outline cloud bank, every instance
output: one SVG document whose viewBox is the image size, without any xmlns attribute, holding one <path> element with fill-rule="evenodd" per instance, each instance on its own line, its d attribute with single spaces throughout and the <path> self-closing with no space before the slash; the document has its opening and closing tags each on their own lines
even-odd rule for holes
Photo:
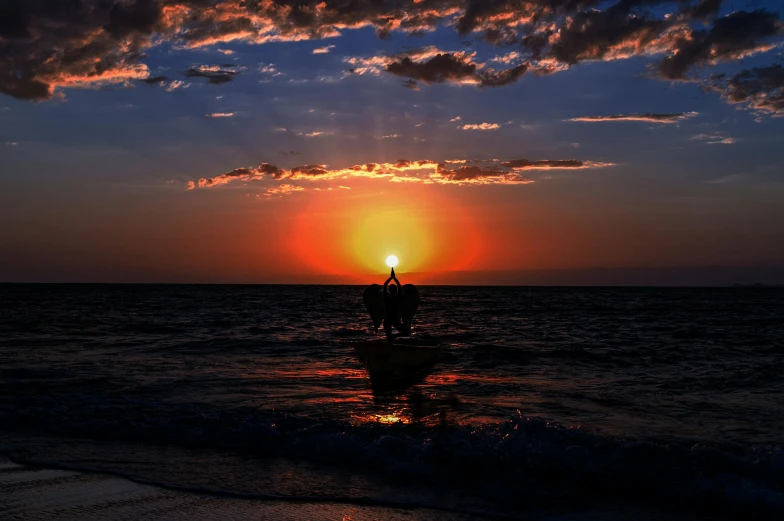
<svg viewBox="0 0 784 521">
<path fill-rule="evenodd" d="M 224 185 L 236 181 L 252 182 L 265 180 L 278 181 L 329 181 L 362 178 L 386 179 L 391 182 L 407 182 L 429 184 L 529 184 L 535 181 L 524 176 L 522 172 L 534 170 L 580 170 L 610 167 L 614 163 L 571 159 L 563 160 L 539 160 L 515 159 L 507 161 L 485 161 L 451 160 L 440 162 L 428 160 L 412 160 L 402 159 L 392 163 L 370 163 L 337 169 L 333 169 L 324 164 L 306 165 L 284 169 L 266 162 L 257 167 L 243 167 L 212 177 L 187 182 L 187 189 L 210 188 Z"/>
<path fill-rule="evenodd" d="M 134 81 L 154 80 L 145 61 L 148 49 L 167 44 L 175 49 L 195 49 L 219 45 L 222 51 L 231 42 L 257 43 L 333 39 L 349 31 L 372 27 L 382 39 L 394 33 L 418 34 L 451 27 L 459 37 L 475 37 L 507 51 L 493 61 L 507 67 L 498 71 L 477 60 L 475 53 L 460 51 L 370 57 L 352 67 L 358 74 L 369 67 L 408 79 L 404 86 L 417 89 L 418 84 L 458 83 L 494 88 L 514 83 L 526 74 L 553 74 L 583 62 L 620 60 L 638 56 L 657 57 L 650 74 L 671 81 L 694 81 L 699 70 L 772 50 L 784 39 L 784 26 L 778 13 L 762 9 L 725 11 L 736 6 L 722 0 L 622 0 L 606 2 L 595 0 L 320 0 L 70 0 L 66 3 L 50 1 L 5 0 L 0 7 L 0 93 L 26 100 L 46 100 L 60 95 L 63 88 L 129 85 Z M 780 113 L 780 86 L 775 65 L 742 72 L 726 81 L 721 91 L 728 101 L 770 113 Z M 195 66 L 185 70 L 186 77 L 206 79 L 211 85 L 231 82 L 239 71 L 225 67 Z"/>
</svg>

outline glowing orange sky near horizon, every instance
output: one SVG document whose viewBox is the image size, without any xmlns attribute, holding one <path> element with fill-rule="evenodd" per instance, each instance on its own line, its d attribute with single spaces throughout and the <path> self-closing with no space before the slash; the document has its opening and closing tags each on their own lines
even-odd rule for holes
<svg viewBox="0 0 784 521">
<path fill-rule="evenodd" d="M 335 180 L 302 181 L 303 191 L 275 197 L 255 197 L 262 192 L 257 182 L 193 191 L 176 188 L 144 192 L 144 198 L 120 184 L 103 185 L 100 199 L 88 190 L 68 191 L 55 184 L 44 190 L 32 181 L 5 202 L 14 215 L 16 225 L 4 229 L 3 247 L 14 255 L 0 255 L 0 277 L 11 281 L 362 284 L 383 282 L 389 272 L 384 259 L 390 254 L 398 255 L 401 283 L 429 284 L 436 283 L 480 284 L 504 282 L 515 270 L 557 270 L 628 267 L 709 266 L 718 259 L 729 265 L 749 265 L 780 257 L 780 233 L 774 229 L 750 233 L 745 221 L 734 218 L 741 214 L 755 216 L 755 222 L 772 222 L 781 204 L 776 192 L 769 191 L 751 208 L 743 198 L 728 202 L 711 200 L 679 206 L 632 200 L 605 200 L 606 189 L 589 176 L 575 176 L 518 187 L 434 185 L 391 182 L 385 179 L 355 179 L 338 181 L 351 189 L 340 189 Z"/>
<path fill-rule="evenodd" d="M 354 194 L 336 200 L 330 197 L 313 197 L 299 208 L 285 249 L 315 273 L 331 275 L 360 275 L 385 273 L 388 269 L 385 263 L 387 256 L 395 255 L 400 259 L 397 273 L 458 271 L 472 269 L 483 250 L 484 242 L 477 224 L 459 203 L 442 194 L 420 187 L 401 187 L 393 186 L 383 192 L 356 190 Z"/>
</svg>

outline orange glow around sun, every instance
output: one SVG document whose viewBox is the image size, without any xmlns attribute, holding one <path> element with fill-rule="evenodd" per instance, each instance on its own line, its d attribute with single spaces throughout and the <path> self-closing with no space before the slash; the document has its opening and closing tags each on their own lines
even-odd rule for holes
<svg viewBox="0 0 784 521">
<path fill-rule="evenodd" d="M 385 269 L 387 256 L 395 255 L 399 260 L 399 266 L 402 271 L 418 271 L 427 265 L 432 256 L 432 249 L 434 238 L 430 223 L 414 208 L 383 207 L 374 209 L 367 209 L 352 216 L 349 234 L 349 250 L 357 261 L 362 272 L 374 273 Z"/>
<path fill-rule="evenodd" d="M 312 273 L 357 276 L 388 273 L 386 258 L 394 255 L 400 260 L 395 272 L 402 273 L 441 272 L 468 269 L 481 251 L 482 240 L 472 221 L 458 205 L 449 200 L 416 190 L 394 187 L 394 195 L 362 194 L 359 189 L 341 197 L 314 197 L 309 203 L 299 208 L 291 231 L 289 249 L 296 259 L 305 264 Z"/>
</svg>

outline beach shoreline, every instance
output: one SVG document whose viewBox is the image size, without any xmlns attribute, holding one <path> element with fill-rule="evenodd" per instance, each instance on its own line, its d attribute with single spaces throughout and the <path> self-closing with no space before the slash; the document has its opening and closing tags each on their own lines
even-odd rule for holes
<svg viewBox="0 0 784 521">
<path fill-rule="evenodd" d="M 187 490 L 173 487 L 148 484 L 104 472 L 89 472 L 66 469 L 67 465 L 30 465 L 17 463 L 4 456 L 0 456 L 0 517 L 26 521 L 66 519 L 84 521 L 101 520 L 148 519 L 177 521 L 205 519 L 286 520 L 334 520 L 347 521 L 384 519 L 392 521 L 407 520 L 469 521 L 492 518 L 470 514 L 444 512 L 423 508 L 398 508 L 299 498 L 265 499 L 258 497 L 244 497 L 236 493 Z"/>
</svg>

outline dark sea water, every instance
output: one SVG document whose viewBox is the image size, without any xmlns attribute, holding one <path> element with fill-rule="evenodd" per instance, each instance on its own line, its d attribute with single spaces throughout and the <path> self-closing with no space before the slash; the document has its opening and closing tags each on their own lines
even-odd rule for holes
<svg viewBox="0 0 784 521">
<path fill-rule="evenodd" d="M 447 346 L 433 372 L 408 388 L 374 392 L 351 343 L 375 337 L 361 299 L 362 287 L 238 286 L 0 285 L 0 448 L 15 459 L 109 471 L 156 483 L 259 495 L 403 503 L 515 517 L 548 511 L 554 518 L 589 508 L 605 508 L 608 517 L 631 510 L 691 517 L 784 519 L 784 290 L 773 288 L 682 289 L 423 287 L 414 331 L 431 333 Z"/>
</svg>

